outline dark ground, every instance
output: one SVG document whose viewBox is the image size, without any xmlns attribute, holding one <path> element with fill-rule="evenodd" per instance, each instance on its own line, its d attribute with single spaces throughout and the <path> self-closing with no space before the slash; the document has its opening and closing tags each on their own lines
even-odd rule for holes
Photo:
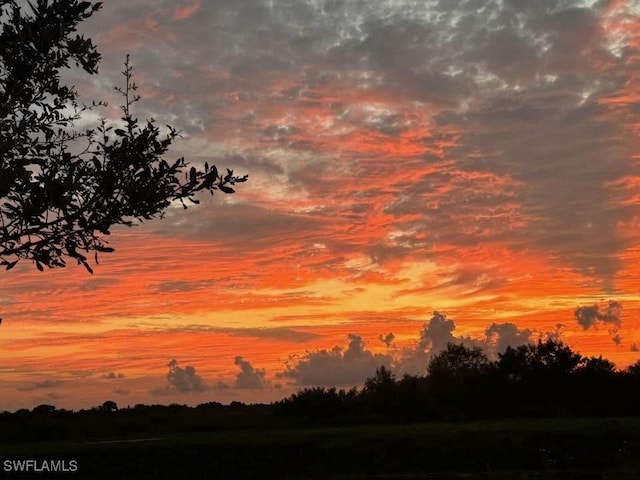
<svg viewBox="0 0 640 480">
<path fill-rule="evenodd" d="M 640 417 L 628 418 L 555 419 L 541 420 L 506 420 L 491 422 L 441 423 L 406 425 L 371 425 L 325 428 L 248 429 L 168 435 L 137 441 L 115 439 L 87 441 L 53 441 L 41 443 L 0 443 L 0 479 L 10 478 L 149 479 L 478 479 L 640 479 Z M 59 475 L 51 473 L 16 474 L 6 472 L 3 467 L 6 460 L 26 459 L 77 460 L 78 472 Z"/>
</svg>

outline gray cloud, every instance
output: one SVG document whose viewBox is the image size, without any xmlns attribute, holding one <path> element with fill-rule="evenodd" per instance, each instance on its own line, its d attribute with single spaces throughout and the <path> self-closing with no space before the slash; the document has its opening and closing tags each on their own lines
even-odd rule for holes
<svg viewBox="0 0 640 480">
<path fill-rule="evenodd" d="M 180 367 L 177 360 L 173 359 L 168 364 L 169 371 L 166 377 L 169 385 L 156 388 L 150 392 L 154 395 L 167 395 L 177 393 L 205 392 L 208 388 L 201 376 L 196 373 L 196 369 L 192 366 Z"/>
<path fill-rule="evenodd" d="M 519 329 L 514 323 L 508 323 L 498 324 L 494 323 L 488 327 L 485 333 L 487 344 L 492 345 L 497 353 L 502 353 L 509 347 L 514 347 L 525 344 L 533 343 L 532 330 L 528 329 Z"/>
<path fill-rule="evenodd" d="M 268 384 L 265 378 L 266 374 L 265 369 L 255 369 L 248 360 L 244 360 L 242 356 L 236 356 L 233 363 L 240 368 L 240 372 L 236 373 L 235 388 L 240 389 L 264 389 Z"/>
<path fill-rule="evenodd" d="M 313 352 L 309 352 L 300 357 L 291 359 L 285 370 L 276 376 L 288 379 L 294 384 L 301 386 L 349 386 L 360 385 L 368 378 L 374 375 L 377 367 L 384 366 L 390 367 L 393 358 L 389 355 L 371 352 L 365 348 L 365 344 L 360 336 L 353 334 L 348 334 L 349 343 L 346 350 L 338 346 L 329 351 L 324 349 Z"/>
<path fill-rule="evenodd" d="M 185 211 L 169 211 L 163 221 L 156 224 L 156 233 L 180 237 L 206 238 L 210 242 L 222 242 L 252 250 L 260 250 L 284 241 L 293 242 L 307 237 L 309 231 L 315 231 L 315 235 L 320 240 L 322 227 L 319 219 L 314 220 L 308 216 L 296 214 L 292 212 L 281 212 L 254 205 L 232 204 L 223 204 L 219 197 L 203 198 L 200 207 Z M 170 289 L 182 291 L 184 287 L 174 284 L 160 286 L 165 289 Z M 210 284 L 206 282 L 200 282 L 193 287 L 204 288 Z M 185 224 L 190 224 L 191 228 L 185 228 Z M 210 215 L 215 210 L 215 216 Z"/>
<path fill-rule="evenodd" d="M 126 396 L 130 394 L 130 390 L 122 388 L 116 388 L 111 391 L 114 393 L 114 394 L 122 396 Z"/>
<path fill-rule="evenodd" d="M 508 347 L 514 347 L 533 342 L 533 331 L 529 329 L 522 329 L 513 323 L 492 324 L 486 328 L 484 338 L 476 338 L 454 335 L 456 326 L 454 321 L 443 314 L 436 311 L 419 333 L 418 340 L 414 348 L 404 348 L 397 352 L 393 364 L 393 369 L 400 374 L 405 373 L 423 375 L 431 358 L 446 348 L 448 343 L 462 344 L 468 347 L 478 347 L 483 349 L 487 354 L 489 358 L 494 359 Z M 549 338 L 553 337 L 559 340 L 560 332 L 560 326 L 555 331 L 545 335 Z"/>
<path fill-rule="evenodd" d="M 48 379 L 43 381 L 34 383 L 30 385 L 19 387 L 18 390 L 23 391 L 31 391 L 35 390 L 55 388 L 63 384 L 65 382 L 58 380 Z"/>
<path fill-rule="evenodd" d="M 102 378 L 107 379 L 120 379 L 125 377 L 125 375 L 121 373 L 116 373 L 111 371 L 102 375 Z"/>
<path fill-rule="evenodd" d="M 179 280 L 169 281 L 159 283 L 154 286 L 157 292 L 161 294 L 164 293 L 173 293 L 188 292 L 203 289 L 207 289 L 213 286 L 214 282 L 210 280 L 197 281 Z"/>
<path fill-rule="evenodd" d="M 379 181 L 407 168 L 431 170 L 410 180 L 390 181 L 392 191 L 403 195 L 402 211 L 416 216 L 408 224 L 397 208 L 387 208 L 395 225 L 409 227 L 403 243 L 429 252 L 437 244 L 464 246 L 482 241 L 503 242 L 515 250 L 527 246 L 547 252 L 558 262 L 569 265 L 610 292 L 615 290 L 615 276 L 621 265 L 617 255 L 629 240 L 617 233 L 617 225 L 639 213 L 637 206 L 614 201 L 629 192 L 615 191 L 610 182 L 640 173 L 630 161 L 635 143 L 630 131 L 619 128 L 637 115 L 623 105 L 612 109 L 605 100 L 617 97 L 631 75 L 629 59 L 637 49 L 628 43 L 619 54 L 604 25 L 610 2 L 586 2 L 582 0 L 552 0 L 537 2 L 481 0 L 471 2 L 358 0 L 203 1 L 196 15 L 180 21 L 175 18 L 176 3 L 166 2 L 146 8 L 121 0 L 112 0 L 86 27 L 98 31 L 106 56 L 103 82 L 110 85 L 117 79 L 116 58 L 127 46 L 152 93 L 142 107 L 150 114 L 162 112 L 194 139 L 216 146 L 218 159 L 246 170 L 270 187 L 309 193 L 320 203 L 335 196 L 332 155 L 323 151 L 323 142 L 341 151 L 340 165 L 361 175 L 362 191 L 379 192 Z M 213 210 L 196 208 L 186 223 L 166 221 L 158 231 L 226 242 L 247 248 L 261 248 L 290 237 L 309 238 L 320 228 L 310 215 L 300 216 L 251 205 L 227 205 Z M 423 129 L 414 142 L 425 149 L 394 163 L 379 153 L 352 152 L 347 131 L 383 135 L 376 140 L 397 142 L 399 134 Z M 322 213 L 342 220 L 363 208 L 354 191 L 340 192 L 339 209 L 326 204 Z M 383 241 L 370 243 L 378 259 L 408 255 L 414 249 Z M 187 146 L 183 147 L 195 161 L 204 160 L 212 148 Z M 305 109 L 317 109 L 326 120 L 322 127 L 309 120 Z M 342 238 L 335 247 L 347 250 L 354 247 Z M 217 142 L 235 145 L 231 154 Z M 336 98 L 337 90 L 350 93 Z"/>
<path fill-rule="evenodd" d="M 622 337 L 620 335 L 617 331 L 612 331 L 612 341 L 615 345 L 619 346 L 620 345 L 622 341 Z"/>
<path fill-rule="evenodd" d="M 455 324 L 453 320 L 449 319 L 445 315 L 438 312 L 434 312 L 432 318 L 424 326 L 420 334 L 420 339 L 417 347 L 421 350 L 429 349 L 431 353 L 436 353 L 446 348 L 447 343 L 454 341 L 453 331 L 455 330 Z"/>
<path fill-rule="evenodd" d="M 619 328 L 621 324 L 621 320 L 620 316 L 622 311 L 622 306 L 618 301 L 610 300 L 607 304 L 603 305 L 594 304 L 587 306 L 578 306 L 574 312 L 574 316 L 579 325 L 580 325 L 586 330 L 600 322 L 614 327 Z"/>
<path fill-rule="evenodd" d="M 231 388 L 231 387 L 228 383 L 221 380 L 217 380 L 211 387 L 213 389 L 226 390 Z"/>
<path fill-rule="evenodd" d="M 637 344 L 636 342 L 632 342 L 630 346 L 630 351 L 632 352 L 636 352 L 640 351 L 640 349 Z"/>
<path fill-rule="evenodd" d="M 178 365 L 178 361 L 174 359 L 168 364 L 169 368 L 169 372 L 167 375 L 167 379 L 170 385 L 174 387 L 180 392 L 200 392 L 206 390 L 207 388 L 202 378 L 198 375 L 196 373 L 195 367 L 189 366 L 183 368 Z"/>
</svg>

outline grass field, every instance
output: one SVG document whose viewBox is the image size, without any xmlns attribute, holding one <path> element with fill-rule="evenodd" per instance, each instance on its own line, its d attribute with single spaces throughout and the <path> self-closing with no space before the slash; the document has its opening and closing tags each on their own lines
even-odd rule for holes
<svg viewBox="0 0 640 480">
<path fill-rule="evenodd" d="M 640 478 L 640 418 L 566 419 L 406 425 L 371 425 L 354 427 L 244 430 L 164 436 L 159 438 L 83 443 L 71 442 L 0 445 L 0 462 L 9 459 L 64 459 L 78 461 L 78 472 L 55 476 L 51 473 L 34 475 L 0 472 L 0 478 L 175 479 L 253 478 L 258 479 L 353 479 L 357 478 L 422 479 L 635 479 Z"/>
</svg>

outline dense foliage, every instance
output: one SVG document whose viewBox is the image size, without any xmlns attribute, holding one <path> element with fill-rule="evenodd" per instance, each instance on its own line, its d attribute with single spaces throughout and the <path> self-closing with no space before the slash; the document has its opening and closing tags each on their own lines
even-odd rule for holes
<svg viewBox="0 0 640 480">
<path fill-rule="evenodd" d="M 430 361 L 425 376 L 406 375 L 398 379 L 386 368 L 380 366 L 375 377 L 368 380 L 361 391 L 347 391 L 322 388 L 305 389 L 277 403 L 277 411 L 286 416 L 321 422 L 334 421 L 353 421 L 354 417 L 361 421 L 408 422 L 575 416 L 619 416 L 640 414 L 640 362 L 618 372 L 613 363 L 601 357 L 583 357 L 561 342 L 548 339 L 548 341 L 508 348 L 494 361 L 490 361 L 481 349 L 450 343 L 445 350 L 434 356 Z"/>
<path fill-rule="evenodd" d="M 61 71 L 74 65 L 89 74 L 96 74 L 100 56 L 91 40 L 75 33 L 78 25 L 100 9 L 101 3 L 73 0 L 39 0 L 25 4 L 16 0 L 0 0 L 0 264 L 11 270 L 21 259 L 31 260 L 39 270 L 66 266 L 65 258 L 72 258 L 91 272 L 86 254 L 95 253 L 112 251 L 104 238 L 115 225 L 129 225 L 160 216 L 173 201 L 198 203 L 195 194 L 200 191 L 234 193 L 232 186 L 247 179 L 205 164 L 203 170 L 191 166 L 182 158 L 169 162 L 163 158 L 179 133 L 171 127 L 164 136 L 152 118 L 142 123 L 133 115 L 132 106 L 138 99 L 128 58 L 124 70 L 125 85 L 118 89 L 123 99 L 121 120 L 114 126 L 103 120 L 96 128 L 80 130 L 73 127 L 88 111 L 103 105 L 99 102 L 88 106 L 78 105 L 78 92 L 61 82 Z"/>
</svg>

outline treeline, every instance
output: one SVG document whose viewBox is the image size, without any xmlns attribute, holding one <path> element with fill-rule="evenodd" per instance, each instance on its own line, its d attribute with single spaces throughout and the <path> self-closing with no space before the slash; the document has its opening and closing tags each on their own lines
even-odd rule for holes
<svg viewBox="0 0 640 480">
<path fill-rule="evenodd" d="M 40 405 L 31 410 L 22 409 L 13 413 L 5 412 L 0 414 L 0 443 L 44 442 L 68 440 L 78 442 L 88 442 L 113 439 L 164 437 L 178 433 L 205 432 L 260 428 L 272 428 L 283 422 L 273 416 L 273 405 L 258 404 L 248 405 L 241 402 L 233 402 L 229 405 L 224 405 L 218 402 L 207 402 L 194 407 L 176 404 L 166 405 L 150 405 L 138 404 L 132 407 L 120 408 L 114 401 L 107 401 L 93 408 L 76 411 L 57 409 L 54 405 L 44 404 Z"/>
<path fill-rule="evenodd" d="M 0 443 L 32 441 L 66 440 L 87 441 L 111 438 L 151 437 L 179 433 L 227 430 L 364 424 L 369 423 L 399 423 L 517 418 L 631 416 L 640 414 L 640 361 L 621 371 L 611 362 L 601 357 L 583 357 L 559 341 L 550 340 L 536 344 L 509 348 L 494 361 L 489 360 L 482 349 L 452 343 L 431 359 L 423 376 L 405 375 L 398 379 L 388 368 L 382 367 L 361 387 L 348 390 L 320 387 L 303 389 L 287 398 L 267 405 L 232 402 L 229 406 L 213 401 L 193 407 L 182 405 L 141 405 L 119 409 L 115 402 L 107 401 L 93 409 L 76 411 L 58 409 L 52 405 L 40 405 L 34 409 L 0 413 Z"/>
<path fill-rule="evenodd" d="M 489 360 L 484 351 L 479 348 L 450 343 L 445 350 L 431 358 L 425 376 L 405 375 L 398 379 L 388 368 L 380 367 L 373 378 L 368 379 L 362 389 L 340 390 L 333 388 L 307 388 L 275 404 L 277 414 L 313 423 L 408 422 L 476 420 L 482 419 L 593 416 L 623 416 L 640 414 L 640 361 L 619 372 L 613 363 L 601 357 L 583 357 L 559 341 L 548 341 L 508 348 L 494 361 Z"/>
</svg>

